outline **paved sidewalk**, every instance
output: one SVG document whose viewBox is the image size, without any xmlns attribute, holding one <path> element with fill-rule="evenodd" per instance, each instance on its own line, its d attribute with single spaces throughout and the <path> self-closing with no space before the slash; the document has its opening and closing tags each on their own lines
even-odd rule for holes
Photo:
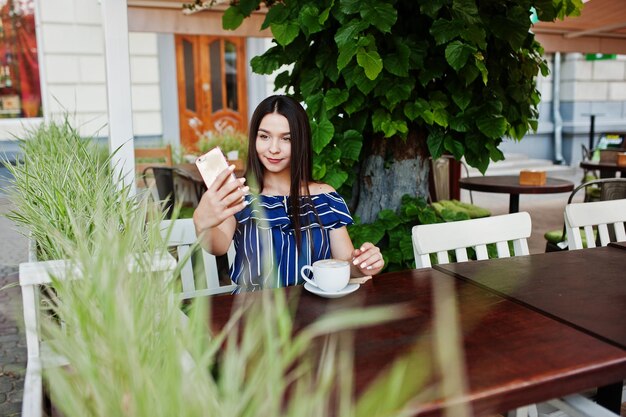
<svg viewBox="0 0 626 417">
<path fill-rule="evenodd" d="M 21 416 L 24 376 L 27 354 L 23 330 L 21 292 L 18 285 L 0 291 L 0 416 L 6 417 Z M 0 216 L 0 288 L 16 283 L 18 279 L 18 264 L 27 260 L 27 239 L 17 232 L 14 223 L 5 218 Z M 5 198 L 0 197 L 0 215 L 10 210 L 8 202 Z"/>
</svg>

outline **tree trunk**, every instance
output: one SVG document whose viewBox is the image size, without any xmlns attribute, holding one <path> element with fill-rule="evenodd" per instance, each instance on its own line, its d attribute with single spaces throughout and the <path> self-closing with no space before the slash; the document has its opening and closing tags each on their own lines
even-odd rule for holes
<svg viewBox="0 0 626 417">
<path fill-rule="evenodd" d="M 367 156 L 363 162 L 360 173 L 359 184 L 360 191 L 358 204 L 355 213 L 363 223 L 370 223 L 376 220 L 378 213 L 384 209 L 399 210 L 402 196 L 407 194 L 413 197 L 418 196 L 426 197 L 428 193 L 428 177 L 429 169 L 426 139 L 423 131 L 415 132 L 409 132 L 406 142 L 398 137 L 388 138 L 376 137 L 365 143 Z"/>
</svg>

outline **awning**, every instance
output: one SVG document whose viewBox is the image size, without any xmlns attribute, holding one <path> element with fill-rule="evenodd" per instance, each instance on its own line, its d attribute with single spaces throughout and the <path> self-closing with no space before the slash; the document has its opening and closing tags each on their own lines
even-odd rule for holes
<svg viewBox="0 0 626 417">
<path fill-rule="evenodd" d="M 222 29 L 222 15 L 227 6 L 223 5 L 215 6 L 209 10 L 205 10 L 188 15 L 182 12 L 182 5 L 192 1 L 170 0 L 128 0 L 128 24 L 130 32 L 144 32 L 190 34 L 222 36 L 265 37 L 271 37 L 271 31 L 267 29 L 260 31 L 261 26 L 265 18 L 266 10 L 254 11 L 251 16 L 243 21 L 240 27 L 234 31 Z"/>
<path fill-rule="evenodd" d="M 583 5 L 581 16 L 571 17 L 553 22 L 539 22 L 533 26 L 532 30 L 536 35 L 537 40 L 541 43 L 547 53 L 558 52 L 600 53 L 607 54 L 626 54 L 626 0 L 590 0 Z"/>
</svg>

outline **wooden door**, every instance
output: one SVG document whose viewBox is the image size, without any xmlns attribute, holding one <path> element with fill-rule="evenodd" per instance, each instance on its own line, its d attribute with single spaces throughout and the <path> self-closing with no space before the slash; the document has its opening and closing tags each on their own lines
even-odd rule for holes
<svg viewBox="0 0 626 417">
<path fill-rule="evenodd" d="M 245 39 L 240 37 L 221 37 L 198 35 L 176 35 L 176 52 L 181 144 L 188 149 L 194 149 L 199 138 L 190 123 L 195 124 L 198 131 L 220 131 L 231 128 L 243 132 L 247 130 L 247 98 Z"/>
</svg>

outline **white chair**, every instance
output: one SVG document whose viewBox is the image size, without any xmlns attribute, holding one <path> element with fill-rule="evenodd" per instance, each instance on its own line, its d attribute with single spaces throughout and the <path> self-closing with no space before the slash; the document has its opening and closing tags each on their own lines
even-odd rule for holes
<svg viewBox="0 0 626 417">
<path fill-rule="evenodd" d="M 596 240 L 593 228 L 597 228 L 598 235 L 601 246 L 606 246 L 611 240 L 609 225 L 611 225 L 614 232 L 615 241 L 626 241 L 625 223 L 626 221 L 626 199 L 615 200 L 567 204 L 564 215 L 569 249 L 574 250 L 583 248 L 581 232 L 580 228 L 583 228 L 586 237 L 587 247 L 591 248 L 596 247 Z"/>
<path fill-rule="evenodd" d="M 78 268 L 69 269 L 68 260 L 53 260 L 38 262 L 27 262 L 19 264 L 19 281 L 21 288 L 27 350 L 27 364 L 22 411 L 23 417 L 38 417 L 42 415 L 42 370 L 50 367 L 63 366 L 69 363 L 67 358 L 54 354 L 46 341 L 42 339 L 41 326 L 41 315 L 42 293 L 46 294 L 48 298 L 54 295 L 46 290 L 52 283 L 52 276 L 59 280 L 81 278 L 81 274 Z M 174 269 L 176 265 L 175 260 L 167 253 L 153 255 L 150 261 L 151 272 L 170 271 Z M 127 269 L 132 270 L 137 266 L 136 259 L 131 258 Z"/>
<path fill-rule="evenodd" d="M 478 261 L 488 259 L 487 244 L 495 243 L 499 259 L 511 256 L 509 249 L 508 242 L 513 240 L 514 256 L 529 255 L 527 240 L 531 233 L 531 219 L 529 214 L 524 212 L 455 222 L 419 225 L 413 227 L 412 232 L 413 247 L 417 268 L 431 267 L 430 254 L 436 252 L 438 264 L 444 264 L 449 263 L 448 251 L 454 250 L 457 262 L 468 261 L 467 248 L 474 247 Z"/>
<path fill-rule="evenodd" d="M 204 277 L 200 277 L 205 288 L 198 288 L 196 285 L 196 277 L 194 273 L 194 263 L 199 260 L 189 254 L 189 250 L 194 250 L 194 245 L 198 240 L 193 222 L 193 219 L 179 219 L 175 220 L 165 220 L 161 222 L 161 229 L 162 235 L 167 241 L 168 246 L 176 248 L 176 256 L 179 261 L 185 260 L 180 272 L 182 286 L 181 299 L 187 299 L 202 296 L 230 293 L 238 287 L 234 284 L 221 286 L 219 280 L 219 275 L 216 257 L 199 248 L 203 265 L 204 271 Z M 230 265 L 233 261 L 235 253 L 234 247 L 231 243 L 228 253 L 228 259 Z"/>
</svg>

